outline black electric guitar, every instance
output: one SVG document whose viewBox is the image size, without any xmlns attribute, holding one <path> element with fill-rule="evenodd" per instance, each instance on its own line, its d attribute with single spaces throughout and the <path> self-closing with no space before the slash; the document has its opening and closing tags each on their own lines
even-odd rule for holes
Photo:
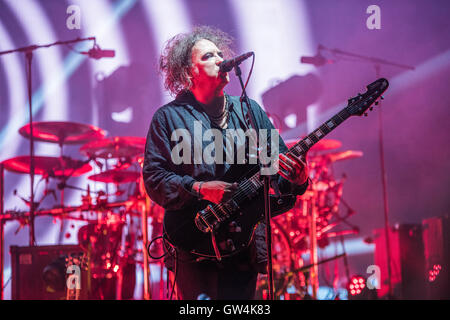
<svg viewBox="0 0 450 320">
<path fill-rule="evenodd" d="M 224 257 L 236 254 L 248 246 L 254 234 L 257 224 L 264 219 L 264 209 L 263 182 L 261 178 L 259 165 L 240 165 L 232 167 L 220 180 L 232 183 L 237 181 L 239 186 L 230 200 L 217 204 L 204 200 L 199 200 L 193 205 L 182 210 L 172 211 L 166 210 L 164 217 L 164 223 L 165 235 L 172 244 L 182 249 L 202 257 L 215 257 L 219 260 Z M 351 116 L 367 114 L 368 109 L 372 110 L 372 106 L 388 87 L 388 80 L 381 78 L 367 86 L 367 91 L 348 100 L 347 106 L 289 149 L 288 153 L 292 153 L 297 156 L 304 155 L 311 147 Z M 295 204 L 296 196 L 288 195 L 270 201 L 272 217 L 290 210 Z"/>
</svg>

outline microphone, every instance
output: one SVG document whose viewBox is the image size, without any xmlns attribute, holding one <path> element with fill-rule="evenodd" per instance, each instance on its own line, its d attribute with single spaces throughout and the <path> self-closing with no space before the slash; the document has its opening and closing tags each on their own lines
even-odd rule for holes
<svg viewBox="0 0 450 320">
<path fill-rule="evenodd" d="M 311 64 L 317 67 L 318 67 L 322 66 L 326 64 L 330 64 L 334 63 L 334 60 L 330 60 L 323 57 L 321 53 L 319 53 L 312 57 L 308 56 L 302 56 L 300 60 L 301 63 L 307 64 Z"/>
<path fill-rule="evenodd" d="M 80 52 L 83 54 L 87 55 L 92 58 L 97 59 L 97 60 L 101 58 L 111 58 L 115 57 L 115 50 L 104 50 L 97 46 L 94 46 L 93 48 L 86 52 Z"/>
<path fill-rule="evenodd" d="M 220 72 L 227 72 L 231 71 L 234 67 L 240 64 L 245 60 L 255 54 L 252 52 L 247 52 L 232 59 L 226 60 L 222 62 L 219 66 L 220 70 Z"/>
</svg>

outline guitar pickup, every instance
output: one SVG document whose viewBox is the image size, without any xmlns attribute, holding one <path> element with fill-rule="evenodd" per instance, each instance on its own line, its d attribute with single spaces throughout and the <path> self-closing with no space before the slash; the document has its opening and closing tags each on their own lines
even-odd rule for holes
<svg viewBox="0 0 450 320">
<path fill-rule="evenodd" d="M 230 200 L 231 205 L 232 209 L 231 208 L 232 212 L 234 212 L 240 209 L 239 205 L 233 200 Z"/>
</svg>

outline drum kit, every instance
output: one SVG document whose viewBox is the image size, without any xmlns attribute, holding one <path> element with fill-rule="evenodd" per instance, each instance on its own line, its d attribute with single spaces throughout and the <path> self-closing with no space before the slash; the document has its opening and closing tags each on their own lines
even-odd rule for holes
<svg viewBox="0 0 450 320">
<path fill-rule="evenodd" d="M 339 207 L 340 203 L 346 204 L 342 197 L 344 178 L 336 179 L 333 169 L 333 163 L 363 157 L 363 152 L 351 150 L 341 151 L 334 151 L 342 146 L 341 141 L 330 139 L 322 139 L 310 149 L 306 157 L 310 176 L 310 185 L 308 189 L 302 196 L 298 197 L 296 204 L 293 209 L 272 219 L 273 223 L 272 235 L 273 251 L 273 270 L 276 288 L 275 293 L 277 299 L 316 299 L 319 284 L 318 273 L 318 267 L 322 262 L 318 260 L 318 248 L 324 248 L 330 244 L 330 239 L 358 233 L 358 229 L 352 225 L 349 230 L 336 231 L 332 230 L 354 212 L 350 210 L 348 215 L 343 217 L 339 213 Z M 259 278 L 258 285 L 258 290 L 262 298 L 267 292 L 267 281 L 265 276 Z M 288 148 L 292 147 L 298 140 L 285 141 Z M 309 257 L 309 261 L 305 261 L 304 257 Z"/>
<path fill-rule="evenodd" d="M 47 182 L 52 179 L 57 180 L 62 202 L 50 209 L 39 209 L 39 204 L 49 192 L 46 186 L 42 199 L 35 204 L 35 216 L 51 216 L 65 221 L 76 220 L 87 221 L 86 225 L 79 228 L 77 236 L 79 245 L 89 253 L 91 278 L 98 283 L 91 288 L 95 298 L 130 298 L 119 289 L 109 290 L 105 284 L 109 279 L 118 278 L 122 284 L 126 283 L 123 272 L 131 265 L 141 264 L 144 270 L 144 299 L 150 299 L 149 263 L 162 263 L 149 258 L 147 254 L 148 239 L 152 237 L 148 229 L 148 217 L 152 218 L 153 236 L 162 231 L 163 210 L 149 199 L 145 192 L 141 171 L 146 138 L 136 137 L 106 137 L 105 131 L 90 125 L 68 122 L 34 122 L 33 127 L 33 137 L 36 141 L 59 144 L 61 151 L 59 157 L 33 156 L 34 173 Z M 279 284 L 276 293 L 278 297 L 303 298 L 307 295 L 307 286 L 313 287 L 313 298 L 318 287 L 317 249 L 327 247 L 330 238 L 355 233 L 355 229 L 333 233 L 333 228 L 346 218 L 339 215 L 338 208 L 342 199 L 343 179 L 338 180 L 334 177 L 332 165 L 337 162 L 361 157 L 363 152 L 350 150 L 338 152 L 332 151 L 342 146 L 339 140 L 322 139 L 308 153 L 307 158 L 311 181 L 310 186 L 305 194 L 299 197 L 295 207 L 287 213 L 273 218 L 273 246 L 274 274 Z M 0 163 L 5 170 L 21 174 L 31 174 L 31 156 L 17 156 Z M 72 186 L 67 183 L 70 178 L 83 176 L 95 183 L 103 183 L 106 190 L 92 191 L 89 186 L 85 189 Z M 19 220 L 23 226 L 30 223 L 30 212 L 6 211 L 0 217 L 1 228 L 7 220 Z M 83 191 L 80 206 L 65 206 L 64 201 L 64 191 L 67 187 Z M 63 155 L 64 145 L 81 145 L 79 151 L 87 160 L 74 159 Z M 18 131 L 24 138 L 30 138 L 30 128 L 28 124 Z M 134 191 L 126 193 L 118 188 L 124 185 L 135 186 Z M 305 267 L 303 256 L 306 252 L 310 254 L 310 267 Z M 154 255 L 160 255 L 162 247 L 152 249 Z M 287 294 L 287 287 L 295 288 L 295 294 Z M 110 185 L 115 186 L 115 193 L 107 193 Z M 264 280 L 259 279 L 258 288 L 264 287 Z M 99 167 L 101 172 L 92 174 L 94 167 Z M 297 141 L 287 141 L 287 147 L 292 146 Z M 126 196 L 124 201 L 112 201 L 122 196 Z M 163 290 L 160 289 L 161 300 Z"/>
<path fill-rule="evenodd" d="M 58 144 L 60 148 L 60 157 L 42 156 L 18 156 L 1 162 L 3 180 L 3 170 L 31 176 L 32 171 L 45 182 L 45 189 L 40 199 L 34 202 L 34 216 L 50 216 L 61 220 L 61 232 L 64 223 L 71 220 L 87 221 L 77 232 L 78 244 L 89 253 L 90 275 L 92 279 L 91 296 L 96 299 L 131 298 L 134 290 L 126 290 L 126 284 L 134 281 L 126 281 L 126 269 L 131 270 L 129 265 L 141 264 L 144 270 L 145 299 L 150 297 L 149 284 L 149 263 L 161 263 L 150 259 L 142 252 L 147 250 L 149 236 L 148 218 L 152 218 L 153 231 L 161 229 L 163 211 L 161 207 L 150 201 L 145 192 L 141 175 L 145 143 L 145 138 L 137 137 L 106 137 L 105 131 L 92 125 L 70 122 L 33 122 L 31 131 L 29 123 L 19 130 L 20 135 L 28 139 L 32 136 L 35 141 Z M 0 218 L 2 233 L 4 223 L 9 220 L 19 220 L 22 226 L 33 223 L 30 207 L 32 202 L 23 198 L 30 211 L 4 211 Z M 46 195 L 53 193 L 56 202 L 56 192 L 47 187 L 54 180 L 60 192 L 61 202 L 49 209 L 39 208 Z M 64 192 L 67 188 L 82 191 L 81 204 L 77 206 L 67 206 L 64 202 Z M 100 190 L 93 191 L 89 183 L 86 189 L 68 184 L 68 180 L 74 177 L 85 177 L 97 187 L 101 184 Z M 63 148 L 67 145 L 80 145 L 79 151 L 86 159 L 74 159 L 63 154 Z M 113 289 L 109 283 L 111 279 L 116 279 Z M 110 187 L 116 187 L 113 193 L 108 192 Z M 127 275 L 134 279 L 133 272 L 129 271 Z M 122 288 L 116 288 L 118 282 L 122 283 Z M 126 185 L 127 192 L 119 188 Z M 93 172 L 97 166 L 101 172 Z M 75 230 L 74 223 L 68 225 Z M 3 241 L 0 248 L 3 250 Z M 124 197 L 123 201 L 117 200 Z"/>
</svg>

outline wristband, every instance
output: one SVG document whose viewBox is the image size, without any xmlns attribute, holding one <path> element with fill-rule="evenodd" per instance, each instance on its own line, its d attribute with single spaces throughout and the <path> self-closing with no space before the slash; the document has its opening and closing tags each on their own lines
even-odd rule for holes
<svg viewBox="0 0 450 320">
<path fill-rule="evenodd" d="M 201 190 L 202 185 L 204 182 L 203 181 L 199 183 L 198 189 L 197 194 L 198 192 L 198 198 L 201 199 L 202 199 L 202 196 L 200 192 Z"/>
</svg>

